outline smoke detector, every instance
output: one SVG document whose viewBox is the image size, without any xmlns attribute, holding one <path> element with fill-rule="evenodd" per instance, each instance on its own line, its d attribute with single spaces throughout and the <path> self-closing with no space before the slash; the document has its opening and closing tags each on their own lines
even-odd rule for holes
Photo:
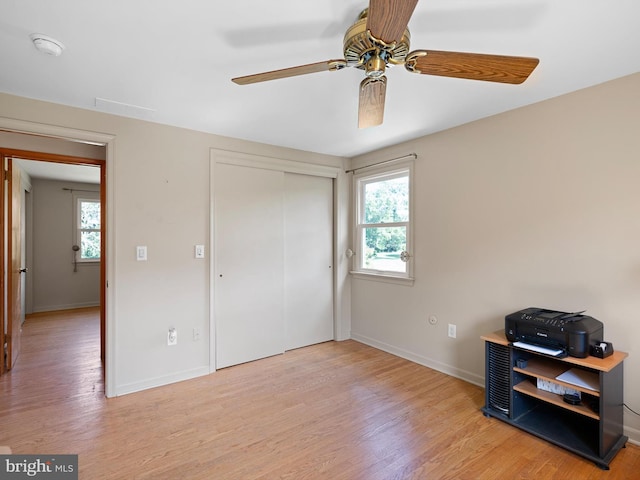
<svg viewBox="0 0 640 480">
<path fill-rule="evenodd" d="M 65 48 L 63 43 L 49 36 L 37 33 L 29 35 L 36 49 L 42 53 L 53 56 L 60 56 Z"/>
</svg>

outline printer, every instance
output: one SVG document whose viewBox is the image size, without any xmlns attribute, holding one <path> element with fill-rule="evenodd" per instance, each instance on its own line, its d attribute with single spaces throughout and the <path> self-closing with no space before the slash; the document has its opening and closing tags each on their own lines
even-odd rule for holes
<svg viewBox="0 0 640 480">
<path fill-rule="evenodd" d="M 590 346 L 603 341 L 603 323 L 590 316 L 583 315 L 582 312 L 572 313 L 536 308 L 527 308 L 505 316 L 505 335 L 509 342 L 519 342 L 530 345 L 542 347 L 546 349 L 560 350 L 564 356 L 568 355 L 581 358 L 587 357 L 590 353 Z"/>
</svg>

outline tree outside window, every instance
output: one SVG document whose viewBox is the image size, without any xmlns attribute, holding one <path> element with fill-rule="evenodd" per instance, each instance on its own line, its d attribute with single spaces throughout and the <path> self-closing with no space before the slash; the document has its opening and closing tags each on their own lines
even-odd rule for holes
<svg viewBox="0 0 640 480">
<path fill-rule="evenodd" d="M 355 272 L 374 273 L 408 278 L 411 270 L 410 241 L 410 166 L 367 175 L 363 174 L 355 177 L 356 199 L 356 233 L 357 243 Z"/>
<path fill-rule="evenodd" d="M 79 261 L 100 261 L 101 255 L 101 234 L 100 230 L 101 226 L 100 222 L 101 218 L 101 206 L 99 200 L 78 198 L 77 218 L 78 236 L 80 250 L 79 251 Z"/>
</svg>

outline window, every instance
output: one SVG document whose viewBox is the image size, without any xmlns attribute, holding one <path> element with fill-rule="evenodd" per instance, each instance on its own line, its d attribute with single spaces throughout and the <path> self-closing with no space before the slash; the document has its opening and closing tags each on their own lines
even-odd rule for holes
<svg viewBox="0 0 640 480">
<path fill-rule="evenodd" d="M 101 222 L 101 208 L 100 201 L 95 199 L 77 198 L 76 211 L 76 232 L 77 230 L 76 244 L 80 247 L 76 257 L 78 262 L 92 262 L 100 261 L 101 255 Z"/>
<path fill-rule="evenodd" d="M 373 173 L 364 173 L 354 177 L 355 204 L 356 208 L 355 217 L 356 221 L 355 234 L 356 243 L 355 254 L 355 273 L 410 279 L 412 274 L 411 237 L 411 180 L 412 164 Z"/>
</svg>

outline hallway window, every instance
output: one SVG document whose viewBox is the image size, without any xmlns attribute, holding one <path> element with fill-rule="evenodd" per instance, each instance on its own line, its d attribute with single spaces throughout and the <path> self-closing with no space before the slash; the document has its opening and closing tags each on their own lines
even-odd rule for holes
<svg viewBox="0 0 640 480">
<path fill-rule="evenodd" d="M 100 261 L 101 229 L 100 201 L 95 199 L 77 198 L 77 215 L 76 219 L 77 231 L 76 245 L 80 246 L 78 261 Z"/>
</svg>

